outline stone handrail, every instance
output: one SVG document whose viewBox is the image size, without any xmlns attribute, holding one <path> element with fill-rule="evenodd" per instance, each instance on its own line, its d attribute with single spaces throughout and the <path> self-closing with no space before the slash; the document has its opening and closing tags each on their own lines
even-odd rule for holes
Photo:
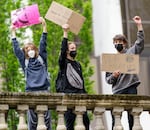
<svg viewBox="0 0 150 130">
<path fill-rule="evenodd" d="M 68 108 L 73 108 L 77 116 L 76 117 L 76 121 L 75 130 L 85 130 L 82 120 L 82 114 L 87 110 L 88 110 L 92 111 L 94 116 L 96 125 L 95 126 L 94 130 L 105 130 L 102 118 L 103 115 L 106 110 L 112 110 L 113 113 L 116 120 L 114 128 L 114 130 L 123 130 L 123 128 L 121 124 L 121 120 L 120 120 L 122 112 L 125 110 L 130 110 L 132 114 L 134 117 L 134 123 L 133 130 L 142 130 L 142 128 L 139 121 L 139 115 L 140 115 L 142 111 L 150 111 L 150 97 L 148 96 L 126 95 L 95 95 L 79 94 L 75 94 L 53 93 L 37 92 L 31 93 L 27 92 L 29 93 L 4 92 L 0 92 L 0 130 L 7 130 L 7 124 L 5 118 L 5 113 L 10 109 L 14 109 L 18 112 L 19 116 L 19 119 L 18 130 L 27 130 L 27 125 L 25 120 L 25 116 L 26 112 L 29 108 L 32 108 L 36 110 L 38 114 L 38 125 L 37 130 L 46 130 L 46 128 L 44 124 L 44 111 L 51 109 L 56 110 L 58 114 L 58 117 L 57 130 L 66 130 L 66 128 L 64 122 L 64 116 L 63 118 L 64 113 L 67 109 Z"/>
</svg>

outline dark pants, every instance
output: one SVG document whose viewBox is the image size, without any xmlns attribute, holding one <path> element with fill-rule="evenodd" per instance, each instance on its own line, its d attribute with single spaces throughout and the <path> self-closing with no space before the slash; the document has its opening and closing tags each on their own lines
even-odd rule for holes
<svg viewBox="0 0 150 130">
<path fill-rule="evenodd" d="M 76 114 L 73 113 L 72 109 L 69 109 L 65 112 L 64 117 L 65 115 L 65 119 L 67 130 L 74 130 L 74 123 L 76 118 Z M 90 122 L 86 111 L 83 115 L 83 123 L 85 127 L 85 130 L 89 130 L 89 126 Z"/>
<path fill-rule="evenodd" d="M 129 130 L 133 130 L 132 129 L 133 126 L 134 120 L 133 116 L 130 114 L 131 113 L 127 111 L 128 119 L 129 126 Z M 115 119 L 113 115 L 112 116 L 112 130 L 113 130 L 113 128 L 115 124 Z"/>
<path fill-rule="evenodd" d="M 32 109 L 29 109 L 28 112 L 27 116 L 28 114 L 28 130 L 37 130 L 38 117 L 36 112 Z M 51 123 L 50 112 L 48 111 L 46 111 L 44 115 L 45 124 L 47 128 L 47 130 L 51 130 Z"/>
<path fill-rule="evenodd" d="M 120 93 L 116 93 L 119 94 L 137 94 L 137 85 L 135 85 L 131 86 L 131 87 L 126 89 Z M 134 122 L 134 117 L 129 113 L 131 112 L 127 111 L 128 119 L 129 126 L 129 130 L 133 130 L 132 129 Z M 113 130 L 113 128 L 115 124 L 115 119 L 113 115 L 112 116 L 112 130 Z"/>
</svg>

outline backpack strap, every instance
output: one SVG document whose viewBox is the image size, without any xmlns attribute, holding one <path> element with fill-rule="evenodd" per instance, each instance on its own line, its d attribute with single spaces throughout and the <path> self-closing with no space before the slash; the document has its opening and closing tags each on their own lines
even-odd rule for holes
<svg viewBox="0 0 150 130">
<path fill-rule="evenodd" d="M 41 64 L 44 65 L 44 62 L 41 56 L 39 55 L 37 59 L 38 59 Z"/>
<path fill-rule="evenodd" d="M 27 68 L 29 63 L 29 59 L 25 59 L 25 68 Z"/>
</svg>

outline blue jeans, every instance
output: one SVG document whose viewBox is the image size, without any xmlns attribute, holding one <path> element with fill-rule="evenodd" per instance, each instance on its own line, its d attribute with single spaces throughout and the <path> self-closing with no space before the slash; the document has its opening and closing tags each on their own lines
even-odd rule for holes
<svg viewBox="0 0 150 130">
<path fill-rule="evenodd" d="M 27 111 L 28 123 L 28 130 L 37 130 L 38 117 L 37 114 L 34 109 L 30 109 Z M 44 113 L 44 118 L 45 124 L 47 128 L 47 130 L 51 130 L 51 118 L 50 111 L 49 110 Z M 50 91 L 48 90 L 43 90 L 45 91 L 41 90 L 43 91 L 29 91 L 34 93 L 35 92 L 45 92 L 46 93 Z"/>
<path fill-rule="evenodd" d="M 32 109 L 29 109 L 27 114 L 28 118 L 28 130 L 37 130 L 38 117 L 36 112 Z M 45 124 L 47 128 L 47 130 L 51 130 L 51 123 L 50 112 L 48 111 L 46 111 L 44 115 Z"/>
<path fill-rule="evenodd" d="M 119 93 L 116 94 L 137 94 L 137 85 L 132 85 L 132 86 Z M 128 116 L 129 130 L 133 130 L 132 129 L 134 123 L 134 119 L 132 115 L 131 115 L 129 111 L 127 111 Z M 114 125 L 115 123 L 115 119 L 113 115 L 112 116 L 112 130 L 113 130 Z"/>
</svg>

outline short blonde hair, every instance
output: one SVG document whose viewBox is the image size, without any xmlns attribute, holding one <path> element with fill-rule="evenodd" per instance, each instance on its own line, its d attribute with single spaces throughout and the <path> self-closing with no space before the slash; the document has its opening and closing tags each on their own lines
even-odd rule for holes
<svg viewBox="0 0 150 130">
<path fill-rule="evenodd" d="M 73 41 L 68 41 L 68 46 L 71 44 L 73 44 L 77 46 L 75 42 Z"/>
<path fill-rule="evenodd" d="M 75 42 L 71 41 L 68 41 L 68 45 L 71 44 L 75 44 L 76 46 Z"/>
</svg>

